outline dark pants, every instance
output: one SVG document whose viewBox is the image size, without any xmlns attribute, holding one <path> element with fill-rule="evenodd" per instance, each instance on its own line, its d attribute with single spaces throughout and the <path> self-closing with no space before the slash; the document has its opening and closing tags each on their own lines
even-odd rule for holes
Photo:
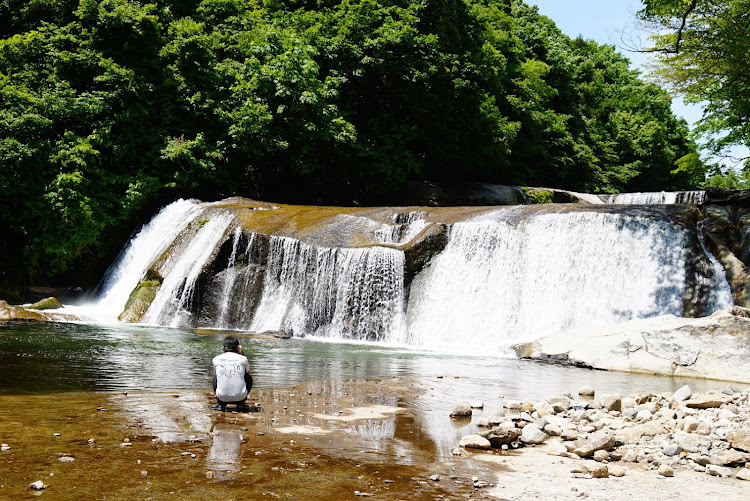
<svg viewBox="0 0 750 501">
<path fill-rule="evenodd" d="M 253 384 L 253 377 L 249 374 L 245 374 L 244 378 L 248 395 L 252 388 Z M 240 401 L 232 402 L 224 402 L 217 398 L 217 402 L 220 404 L 243 404 L 246 402 L 247 398 Z M 215 394 L 217 387 L 217 379 L 218 378 L 214 377 L 212 384 L 213 389 Z"/>
</svg>

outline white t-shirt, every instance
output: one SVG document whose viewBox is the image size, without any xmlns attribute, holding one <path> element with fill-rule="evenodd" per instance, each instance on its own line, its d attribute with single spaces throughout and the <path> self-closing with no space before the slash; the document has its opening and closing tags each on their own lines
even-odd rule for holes
<svg viewBox="0 0 750 501">
<path fill-rule="evenodd" d="M 244 375 L 249 372 L 249 363 L 247 357 L 233 352 L 226 352 L 213 358 L 213 363 L 214 369 L 217 380 L 217 385 L 216 394 L 217 398 L 223 402 L 233 402 L 245 400 L 248 393 L 244 379 Z"/>
</svg>

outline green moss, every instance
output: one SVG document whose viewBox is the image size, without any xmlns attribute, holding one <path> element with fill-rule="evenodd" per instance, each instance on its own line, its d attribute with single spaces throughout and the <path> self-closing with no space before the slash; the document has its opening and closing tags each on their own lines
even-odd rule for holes
<svg viewBox="0 0 750 501">
<path fill-rule="evenodd" d="M 54 309 L 58 309 L 63 307 L 59 300 L 55 297 L 48 297 L 28 306 L 28 309 L 41 310 Z"/>
<path fill-rule="evenodd" d="M 198 229 L 200 229 L 210 220 L 206 218 L 205 218 L 198 221 Z"/>
<path fill-rule="evenodd" d="M 546 204 L 553 203 L 553 192 L 549 190 L 534 188 L 524 187 L 523 190 L 527 196 L 531 204 Z"/>
<path fill-rule="evenodd" d="M 136 322 L 140 320 L 145 313 L 155 297 L 161 282 L 160 280 L 144 280 L 136 286 L 130 295 L 126 304 L 123 312 L 119 317 L 120 320 L 126 322 Z"/>
</svg>

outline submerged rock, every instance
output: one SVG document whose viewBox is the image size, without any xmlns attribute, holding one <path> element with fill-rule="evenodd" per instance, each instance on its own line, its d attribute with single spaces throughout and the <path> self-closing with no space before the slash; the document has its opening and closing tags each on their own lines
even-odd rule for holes
<svg viewBox="0 0 750 501">
<path fill-rule="evenodd" d="M 452 407 L 450 411 L 450 417 L 472 417 L 472 409 L 468 403 L 462 402 L 456 402 Z"/>
</svg>

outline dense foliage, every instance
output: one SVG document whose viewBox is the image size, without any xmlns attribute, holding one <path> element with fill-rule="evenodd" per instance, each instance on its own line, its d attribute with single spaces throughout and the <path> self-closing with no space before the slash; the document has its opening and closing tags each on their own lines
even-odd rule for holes
<svg viewBox="0 0 750 501">
<path fill-rule="evenodd" d="M 700 103 L 704 106 L 704 115 L 696 130 L 709 140 L 708 144 L 718 156 L 729 147 L 735 145 L 750 146 L 750 45 L 750 0 L 644 0 L 645 7 L 639 14 L 640 18 L 653 25 L 658 34 L 653 37 L 651 50 L 657 54 L 659 64 L 657 73 L 665 83 L 684 95 L 687 102 Z M 744 175 L 736 173 L 724 173 L 724 180 Z M 750 158 L 744 158 L 744 168 L 747 174 L 750 170 Z"/>
<path fill-rule="evenodd" d="M 612 47 L 566 36 L 534 8 L 511 0 L 200 0 L 142 2 L 129 0 L 0 0 L 0 226 L 4 236 L 2 269 L 24 269 L 30 277 L 54 275 L 95 262 L 111 245 L 120 244 L 129 219 L 158 201 L 186 195 L 212 199 L 236 194 L 277 201 L 339 203 L 368 202 L 410 180 L 489 182 L 544 186 L 596 192 L 692 188 L 703 182 L 705 171 L 684 122 L 672 116 L 668 94 L 644 81 Z"/>
</svg>

